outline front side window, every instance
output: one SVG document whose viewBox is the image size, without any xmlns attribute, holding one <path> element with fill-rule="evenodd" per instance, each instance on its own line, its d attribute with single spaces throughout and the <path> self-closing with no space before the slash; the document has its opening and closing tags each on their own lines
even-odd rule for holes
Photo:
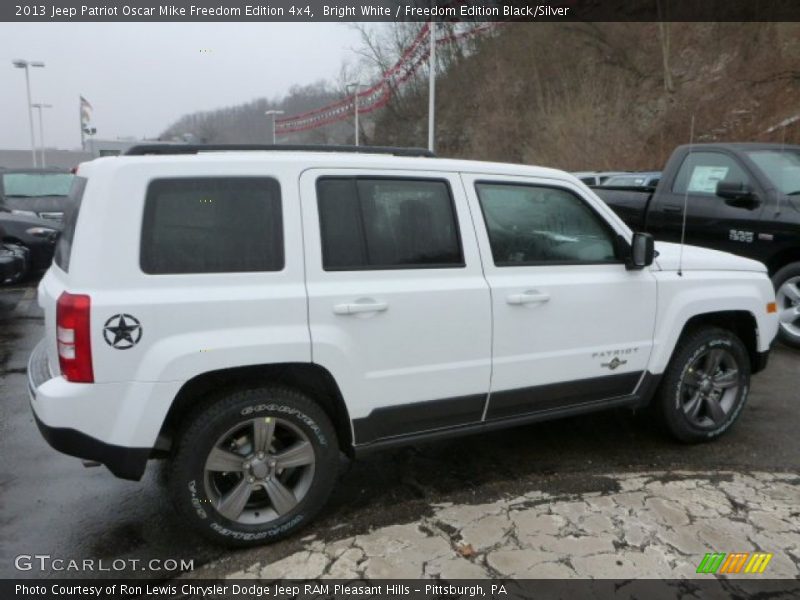
<svg viewBox="0 0 800 600">
<path fill-rule="evenodd" d="M 219 177 L 215 178 L 182 178 L 153 180 L 148 187 L 145 204 L 140 255 L 141 268 L 146 274 L 224 273 L 280 271 L 284 264 L 284 255 L 280 187 L 275 178 Z"/>
<path fill-rule="evenodd" d="M 741 166 L 730 156 L 717 152 L 691 152 L 684 160 L 679 170 L 672 188 L 673 193 L 682 194 L 716 196 L 717 183 L 721 182 L 750 185 L 750 178 Z"/>
<path fill-rule="evenodd" d="M 495 183 L 477 183 L 476 187 L 486 225 L 495 265 L 500 267 L 551 264 L 571 264 L 617 262 L 615 254 L 614 233 L 602 219 L 582 200 L 571 192 L 560 188 L 519 184 Z"/>
<path fill-rule="evenodd" d="M 323 266 L 327 270 L 442 268 L 464 266 L 463 258 L 455 213 L 449 187 L 446 181 L 378 178 L 326 177 L 318 179 L 317 188 L 321 233 Z"/>
</svg>

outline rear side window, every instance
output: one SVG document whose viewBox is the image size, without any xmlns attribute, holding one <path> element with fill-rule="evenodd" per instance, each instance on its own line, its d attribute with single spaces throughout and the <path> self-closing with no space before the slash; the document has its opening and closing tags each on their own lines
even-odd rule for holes
<svg viewBox="0 0 800 600">
<path fill-rule="evenodd" d="M 188 274 L 280 271 L 284 265 L 284 252 L 280 186 L 273 178 L 226 177 L 222 178 L 183 178 L 154 180 L 149 185 L 146 196 L 140 254 L 141 269 L 147 274 Z"/>
<path fill-rule="evenodd" d="M 345 178 L 332 177 L 318 179 L 317 188 L 321 232 L 323 267 L 327 270 L 444 268 L 465 266 L 453 202 L 447 182 L 439 180 L 426 180 L 375 178 Z"/>
<path fill-rule="evenodd" d="M 67 206 L 65 212 L 62 232 L 58 239 L 55 249 L 54 260 L 55 264 L 67 273 L 69 269 L 71 251 L 77 222 L 81 204 L 87 182 L 87 178 L 77 176 L 73 178 L 68 197 Z"/>
</svg>

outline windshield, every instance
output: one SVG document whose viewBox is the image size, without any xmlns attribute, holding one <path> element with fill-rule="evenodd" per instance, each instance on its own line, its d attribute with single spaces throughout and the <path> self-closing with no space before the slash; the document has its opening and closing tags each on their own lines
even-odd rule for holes
<svg viewBox="0 0 800 600">
<path fill-rule="evenodd" d="M 7 173 L 2 175 L 3 189 L 5 197 L 31 197 L 54 196 L 68 196 L 74 175 L 67 173 L 53 172 L 55 173 Z"/>
<path fill-rule="evenodd" d="M 760 150 L 747 152 L 749 157 L 764 173 L 773 184 L 783 193 L 789 195 L 800 195 L 800 151 L 794 150 Z"/>
</svg>

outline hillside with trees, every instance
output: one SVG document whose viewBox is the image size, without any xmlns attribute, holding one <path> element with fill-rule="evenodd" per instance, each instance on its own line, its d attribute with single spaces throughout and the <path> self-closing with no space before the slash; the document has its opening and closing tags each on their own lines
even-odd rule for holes
<svg viewBox="0 0 800 600">
<path fill-rule="evenodd" d="M 691 116 L 695 118 L 695 141 L 773 141 L 800 144 L 800 23 L 541 23 L 503 25 L 488 33 L 446 47 L 438 53 L 437 106 L 437 151 L 440 155 L 547 165 L 567 169 L 659 169 L 675 145 L 689 142 Z M 321 106 L 344 95 L 343 84 L 322 83 L 295 89 L 278 103 L 259 99 L 246 105 L 183 117 L 161 136 L 189 135 L 208 142 L 263 142 L 269 139 L 269 121 L 262 112 L 276 106 L 291 114 Z M 362 120 L 362 144 L 426 146 L 427 134 L 427 66 L 396 91 L 388 105 Z M 384 71 L 400 53 L 419 25 L 395 24 L 378 31 L 363 30 L 361 80 Z M 352 121 L 347 120 L 281 140 L 314 143 L 353 143 Z"/>
</svg>

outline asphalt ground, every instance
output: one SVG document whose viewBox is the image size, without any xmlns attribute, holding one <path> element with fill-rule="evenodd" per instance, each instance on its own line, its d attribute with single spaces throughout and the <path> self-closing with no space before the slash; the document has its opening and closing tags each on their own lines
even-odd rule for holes
<svg viewBox="0 0 800 600">
<path fill-rule="evenodd" d="M 737 425 L 723 438 L 711 444 L 687 446 L 673 442 L 645 415 L 620 410 L 386 451 L 343 465 L 339 484 L 321 517 L 297 537 L 260 549 L 234 552 L 211 545 L 182 528 L 164 492 L 164 465 L 152 461 L 141 483 L 115 479 L 105 468 L 85 469 L 79 460 L 55 452 L 40 437 L 29 408 L 25 370 L 28 355 L 43 334 L 43 322 L 33 282 L 24 287 L 0 288 L 0 577 L 143 577 L 160 580 L 176 573 L 141 566 L 151 559 L 192 560 L 198 572 L 206 564 L 231 572 L 251 566 L 256 560 L 268 564 L 298 552 L 312 539 L 324 545 L 396 524 L 411 523 L 434 515 L 436 505 L 472 506 L 533 493 L 582 495 L 613 491 L 620 474 L 658 473 L 662 479 L 672 473 L 800 473 L 800 353 L 780 346 L 773 351 L 767 371 L 754 377 L 750 399 Z M 18 571 L 14 559 L 21 555 L 46 555 L 52 558 L 102 561 L 105 567 L 127 561 L 121 570 L 86 572 L 57 571 L 50 568 Z"/>
</svg>

